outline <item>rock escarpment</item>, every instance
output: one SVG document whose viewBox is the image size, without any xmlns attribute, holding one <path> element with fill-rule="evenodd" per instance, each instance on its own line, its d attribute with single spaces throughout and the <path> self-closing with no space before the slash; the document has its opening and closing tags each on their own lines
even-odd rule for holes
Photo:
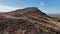
<svg viewBox="0 0 60 34">
<path fill-rule="evenodd" d="M 0 34 L 60 34 L 60 22 L 56 22 L 55 20 L 48 16 L 44 13 L 40 11 L 40 10 L 35 7 L 28 7 L 30 8 L 20 9 L 16 10 L 11 12 L 3 13 L 0 14 Z"/>
</svg>

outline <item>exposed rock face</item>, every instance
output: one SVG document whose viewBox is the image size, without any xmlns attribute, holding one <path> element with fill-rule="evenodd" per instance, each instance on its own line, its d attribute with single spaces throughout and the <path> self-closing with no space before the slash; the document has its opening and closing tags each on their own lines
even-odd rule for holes
<svg viewBox="0 0 60 34">
<path fill-rule="evenodd" d="M 6 13 L 4 13 L 0 14 L 0 34 L 60 34 L 60 23 L 55 21 L 55 20 L 48 16 L 47 15 L 36 8 L 35 7 L 31 7 L 31 8 L 20 9 L 18 10 Z"/>
</svg>

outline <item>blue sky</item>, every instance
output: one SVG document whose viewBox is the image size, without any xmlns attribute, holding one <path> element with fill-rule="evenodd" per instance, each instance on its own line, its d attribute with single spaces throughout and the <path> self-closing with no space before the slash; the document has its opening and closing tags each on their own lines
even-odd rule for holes
<svg viewBox="0 0 60 34">
<path fill-rule="evenodd" d="M 56 14 L 60 14 L 60 0 L 0 0 L 0 12 L 6 12 L 14 10 L 23 8 L 28 7 L 38 7 L 41 11 L 45 13 Z"/>
</svg>

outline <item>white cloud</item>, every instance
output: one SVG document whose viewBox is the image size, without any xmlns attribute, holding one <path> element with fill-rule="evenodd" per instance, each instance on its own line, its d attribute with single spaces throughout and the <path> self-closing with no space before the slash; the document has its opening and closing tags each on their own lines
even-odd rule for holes
<svg viewBox="0 0 60 34">
<path fill-rule="evenodd" d="M 0 5 L 0 12 L 7 12 L 12 11 L 17 9 L 19 8 L 16 8 L 8 6 Z"/>
<path fill-rule="evenodd" d="M 41 1 L 40 4 L 42 6 L 46 5 L 44 3 L 44 2 Z"/>
</svg>

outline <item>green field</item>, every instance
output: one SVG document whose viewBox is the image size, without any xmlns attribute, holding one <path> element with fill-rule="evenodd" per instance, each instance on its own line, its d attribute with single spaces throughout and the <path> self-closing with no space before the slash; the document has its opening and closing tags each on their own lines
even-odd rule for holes
<svg viewBox="0 0 60 34">
<path fill-rule="evenodd" d="M 52 18 L 60 22 L 60 17 L 54 17 Z"/>
</svg>

